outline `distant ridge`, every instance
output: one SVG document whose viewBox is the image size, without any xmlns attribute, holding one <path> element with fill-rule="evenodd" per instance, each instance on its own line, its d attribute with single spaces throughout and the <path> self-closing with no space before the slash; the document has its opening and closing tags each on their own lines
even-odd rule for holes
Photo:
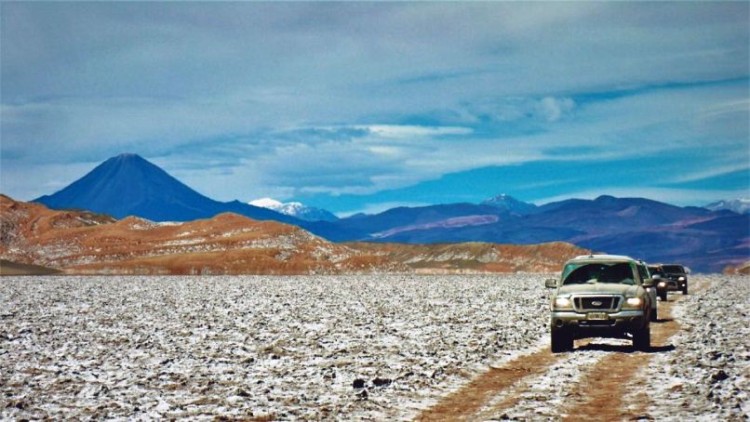
<svg viewBox="0 0 750 422">
<path fill-rule="evenodd" d="M 274 220 L 298 225 L 299 220 L 264 208 L 257 207 L 239 202 L 219 202 L 202 195 L 179 181 L 157 166 L 136 154 L 121 154 L 107 160 L 82 177 L 65 188 L 51 195 L 41 197 L 33 200 L 54 209 L 85 209 L 95 212 L 107 214 L 119 219 L 129 216 L 136 216 L 155 221 L 191 221 L 197 219 L 212 217 L 223 212 L 232 212 L 259 220 Z"/>
<path fill-rule="evenodd" d="M 592 200 L 570 199 L 534 207 L 532 212 L 512 212 L 507 206 L 516 201 L 506 195 L 501 195 L 480 204 L 448 204 L 409 208 L 395 208 L 376 215 L 363 215 L 347 218 L 331 223 L 316 223 L 307 225 L 312 232 L 337 241 L 359 241 L 391 243 L 426 244 L 474 242 L 521 245 L 563 241 L 589 250 L 628 255 L 651 262 L 681 262 L 697 271 L 719 272 L 726 266 L 750 260 L 750 214 L 738 214 L 728 211 L 712 211 L 698 207 L 681 207 L 643 198 L 620 198 L 604 195 Z"/>
</svg>

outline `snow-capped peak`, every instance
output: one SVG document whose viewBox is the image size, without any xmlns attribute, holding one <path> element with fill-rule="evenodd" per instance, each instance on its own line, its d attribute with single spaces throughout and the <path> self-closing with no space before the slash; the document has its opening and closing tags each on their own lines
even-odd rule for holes
<svg viewBox="0 0 750 422">
<path fill-rule="evenodd" d="M 255 206 L 265 208 L 276 210 L 283 207 L 283 203 L 274 199 L 266 197 L 267 198 L 262 198 L 254 200 L 249 202 L 249 204 Z"/>
<path fill-rule="evenodd" d="M 750 198 L 738 198 L 740 199 L 723 200 L 715 202 L 705 206 L 708 209 L 714 211 L 725 210 L 729 210 L 741 214 L 750 213 Z"/>
<path fill-rule="evenodd" d="M 307 206 L 299 202 L 293 202 L 283 203 L 274 199 L 265 197 L 251 201 L 248 204 L 255 206 L 270 209 L 283 214 L 293 216 L 302 220 L 311 221 L 334 221 L 338 219 L 337 217 L 328 211 L 321 209 Z"/>
<path fill-rule="evenodd" d="M 487 199 L 480 204 L 485 205 L 489 205 L 494 207 L 503 209 L 509 212 L 524 215 L 532 213 L 537 209 L 536 205 L 518 200 L 507 194 L 503 194 Z"/>
</svg>

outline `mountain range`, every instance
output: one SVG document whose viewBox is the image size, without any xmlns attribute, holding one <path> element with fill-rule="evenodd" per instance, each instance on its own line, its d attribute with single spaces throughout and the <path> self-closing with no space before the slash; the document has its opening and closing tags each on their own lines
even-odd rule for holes
<svg viewBox="0 0 750 422">
<path fill-rule="evenodd" d="M 221 213 L 230 212 L 259 220 L 273 220 L 295 225 L 333 242 L 365 242 L 425 244 L 480 242 L 524 245 L 563 241 L 596 251 L 629 255 L 652 262 L 679 262 L 699 271 L 715 271 L 750 260 L 750 215 L 723 209 L 714 210 L 698 207 L 680 207 L 644 198 L 618 198 L 604 195 L 593 200 L 571 199 L 538 206 L 519 201 L 507 195 L 501 195 L 478 204 L 464 203 L 434 205 L 421 207 L 398 207 L 373 215 L 360 214 L 346 218 L 309 221 L 269 209 L 239 202 L 219 202 L 197 193 L 145 159 L 133 154 L 124 154 L 107 160 L 82 178 L 57 193 L 35 200 L 54 209 L 84 209 L 118 218 L 133 215 L 153 221 L 188 221 L 209 218 Z"/>
</svg>

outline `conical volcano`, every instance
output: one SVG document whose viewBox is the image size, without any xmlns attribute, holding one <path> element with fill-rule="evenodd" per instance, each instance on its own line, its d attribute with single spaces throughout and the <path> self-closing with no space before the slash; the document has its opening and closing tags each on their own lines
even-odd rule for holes
<svg viewBox="0 0 750 422">
<path fill-rule="evenodd" d="M 82 209 L 108 214 L 118 219 L 133 215 L 155 221 L 189 221 L 202 218 L 208 218 L 223 212 L 233 212 L 260 220 L 274 220 L 293 223 L 299 223 L 296 219 L 265 209 L 241 203 L 237 201 L 225 203 L 213 200 L 197 192 L 176 179 L 157 166 L 136 154 L 122 154 L 105 161 L 83 177 L 65 188 L 51 195 L 39 197 L 35 201 L 54 209 Z"/>
</svg>

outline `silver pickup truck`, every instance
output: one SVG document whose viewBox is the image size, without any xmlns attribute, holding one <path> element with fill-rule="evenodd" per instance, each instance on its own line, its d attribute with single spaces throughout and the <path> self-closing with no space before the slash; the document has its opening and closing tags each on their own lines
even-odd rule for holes
<svg viewBox="0 0 750 422">
<path fill-rule="evenodd" d="M 632 339 L 634 349 L 646 351 L 650 348 L 650 323 L 655 317 L 655 299 L 653 294 L 653 281 L 643 263 L 627 256 L 609 255 L 585 255 L 569 260 L 564 266 L 560 279 L 548 279 L 545 284 L 547 288 L 556 288 L 551 300 L 550 328 L 551 332 L 551 347 L 553 354 L 574 349 L 574 339 L 593 337 L 608 337 Z"/>
</svg>

